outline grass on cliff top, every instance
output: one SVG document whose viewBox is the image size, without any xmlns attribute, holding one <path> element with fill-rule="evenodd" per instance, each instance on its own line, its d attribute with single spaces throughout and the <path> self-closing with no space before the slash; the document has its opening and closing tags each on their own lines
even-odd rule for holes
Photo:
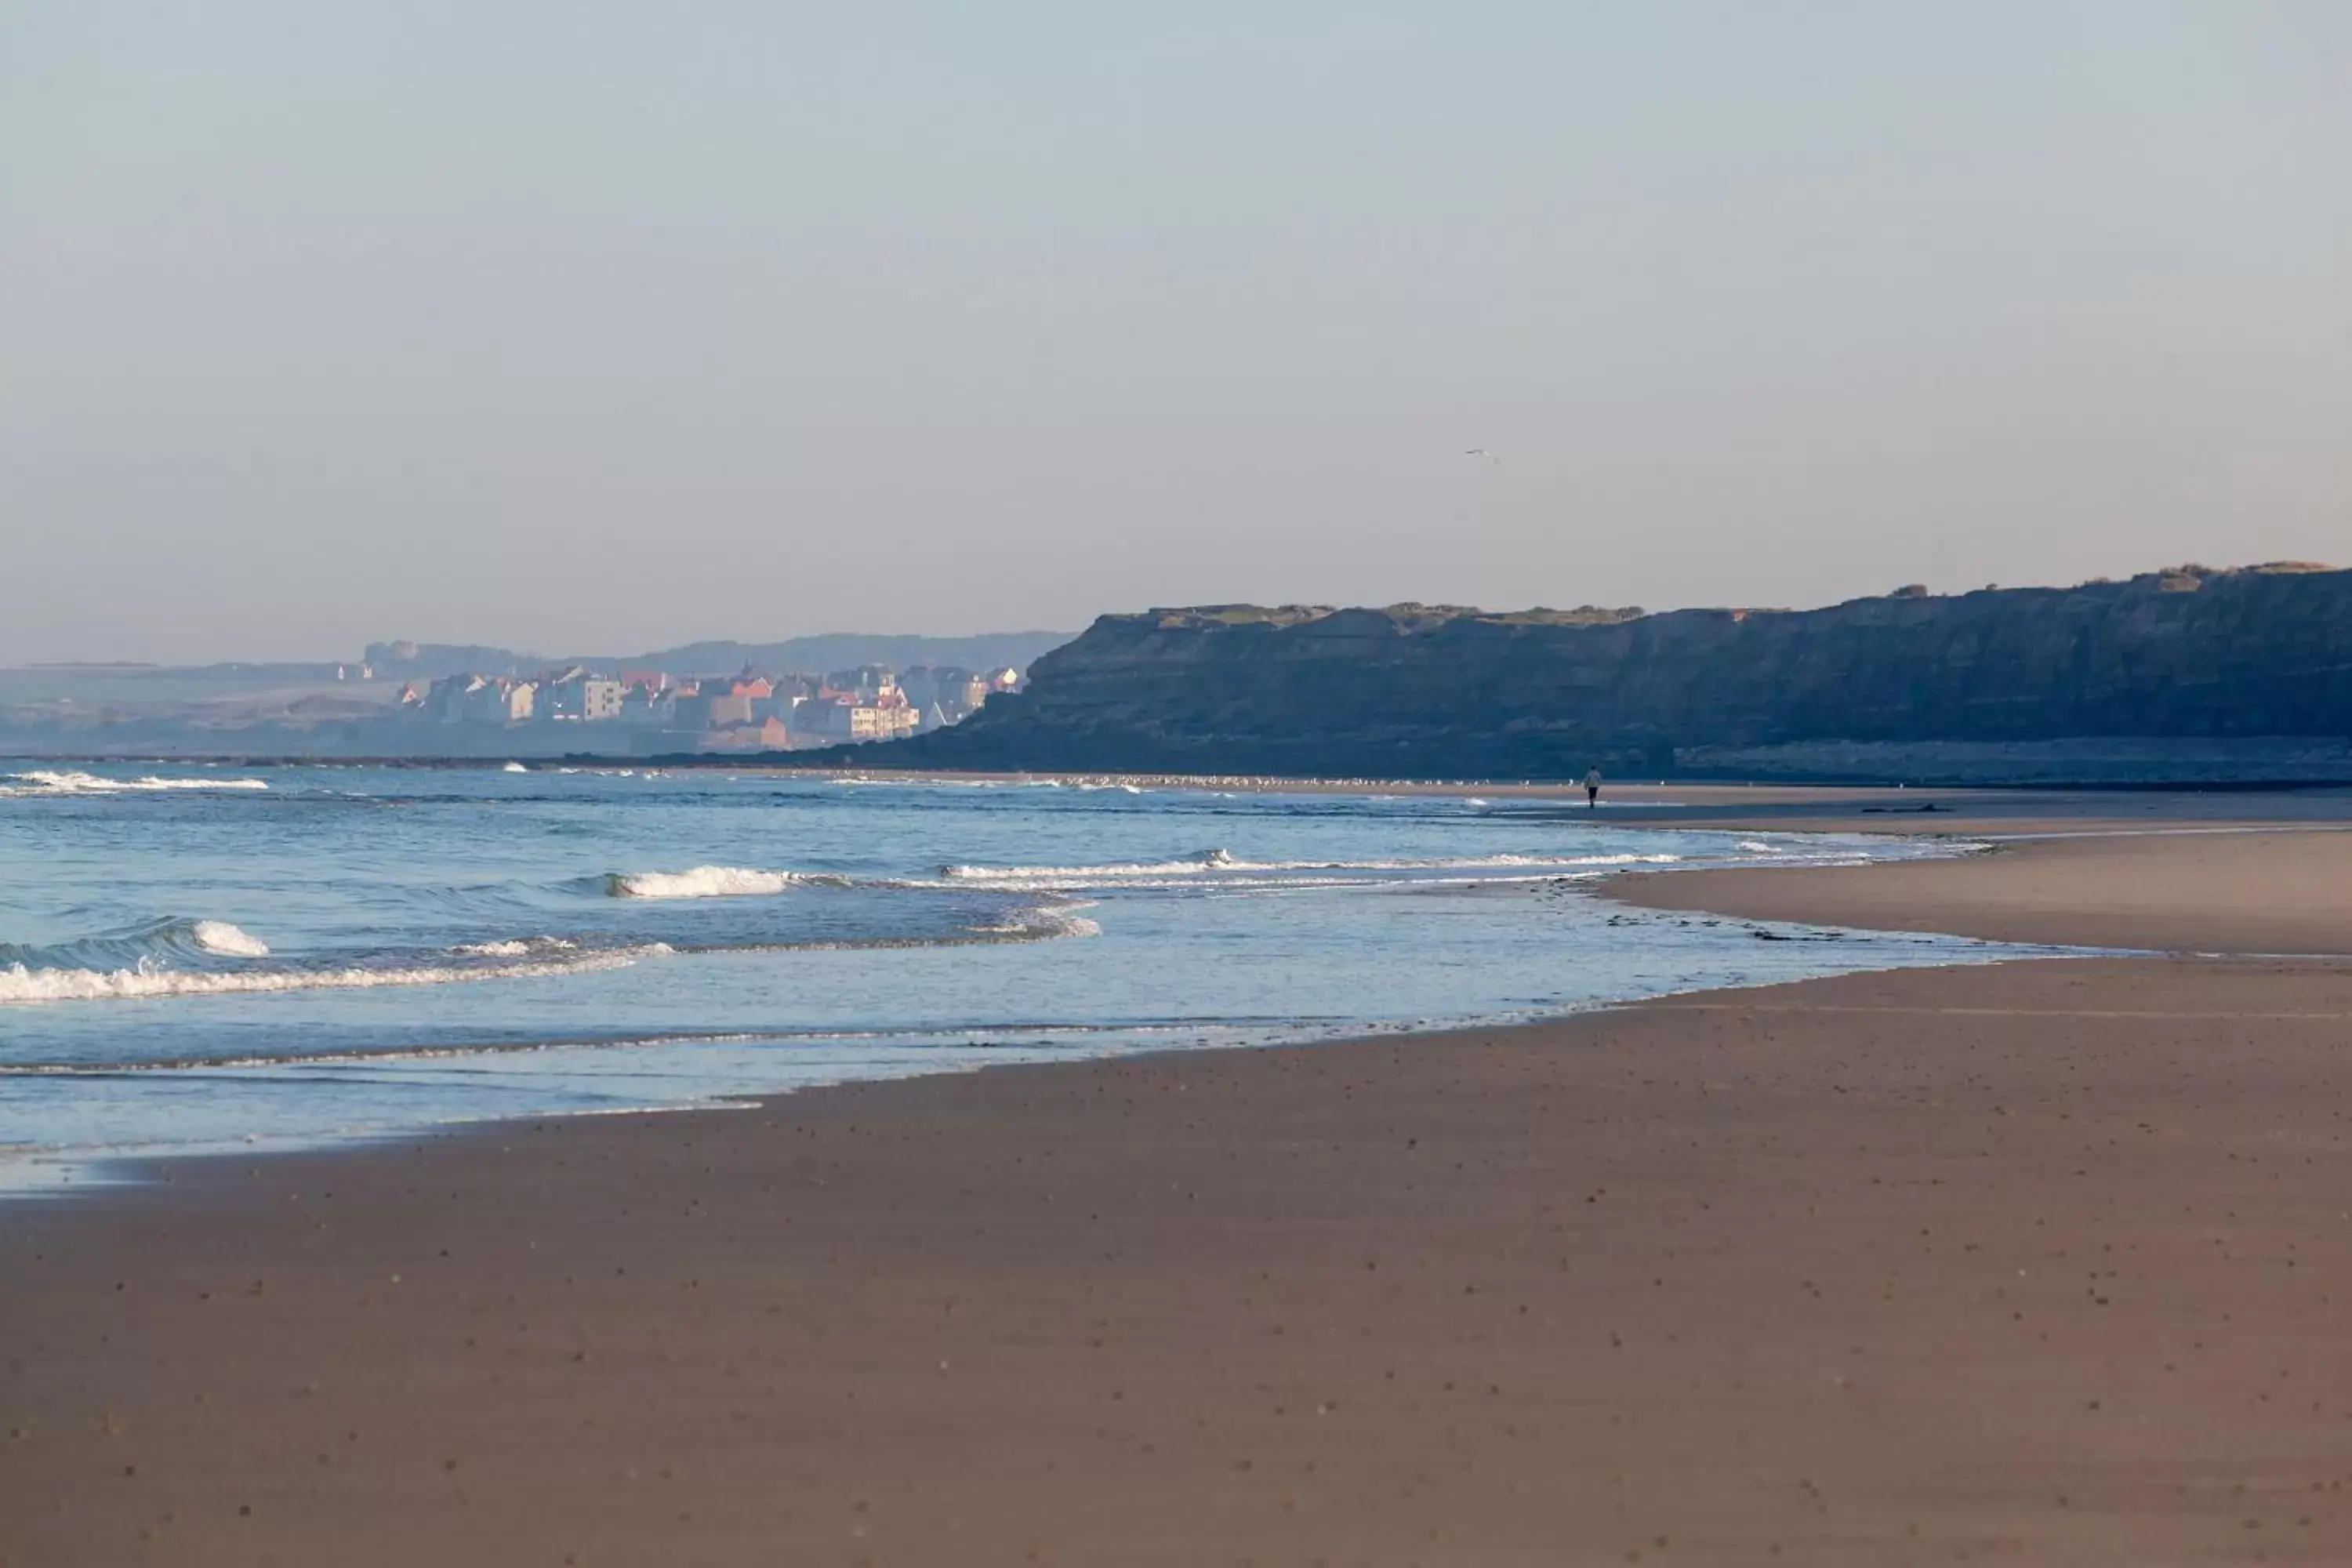
<svg viewBox="0 0 2352 1568">
<path fill-rule="evenodd" d="M 1434 624 L 1458 619 L 1475 619 L 1500 625 L 1610 625 L 1643 617 L 1647 613 L 1639 607 L 1581 606 L 1570 610 L 1538 606 L 1517 611 L 1492 612 L 1473 606 L 1440 605 L 1404 603 L 1353 613 L 1383 615 L 1399 621 Z M 1266 625 L 1284 628 L 1311 623 L 1342 612 L 1333 606 L 1223 605 L 1152 610 L 1136 619 L 1153 621 L 1163 626 L 1213 625 L 1230 626 Z"/>
</svg>

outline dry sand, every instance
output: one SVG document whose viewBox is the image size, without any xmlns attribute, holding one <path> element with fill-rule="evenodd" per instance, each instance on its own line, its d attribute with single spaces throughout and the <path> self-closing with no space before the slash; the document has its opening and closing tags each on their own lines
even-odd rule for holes
<svg viewBox="0 0 2352 1568">
<path fill-rule="evenodd" d="M 1289 1050 L 1175 1056 L 811 1092 L 748 1110 L 527 1125 L 366 1152 L 178 1166 L 170 1184 L 0 1211 L 0 1563 L 685 1564 L 2337 1563 L 2352 1560 L 2352 1179 L 2341 1087 L 2352 1027 L 2352 966 L 2328 960 L 2067 960 L 1858 977 L 1663 1002 L 1538 1027 Z M 2259 878 L 2219 878 L 2151 838 L 2096 858 L 2052 846 L 1976 864 L 1892 869 L 1911 902 L 1979 918 L 1994 875 L 2059 888 L 2001 935 L 2095 912 L 2105 942 L 2341 951 L 2342 912 L 2321 898 L 2282 924 Z M 1828 919 L 1859 878 L 1815 878 L 1804 918 Z"/>
</svg>

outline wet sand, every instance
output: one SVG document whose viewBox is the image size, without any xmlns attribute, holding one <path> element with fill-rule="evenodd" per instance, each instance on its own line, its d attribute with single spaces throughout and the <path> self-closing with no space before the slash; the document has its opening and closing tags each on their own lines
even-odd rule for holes
<svg viewBox="0 0 2352 1568">
<path fill-rule="evenodd" d="M 1998 842 L 1992 853 L 1967 860 L 1853 868 L 1706 870 L 1614 879 L 1609 895 L 1635 905 L 1885 930 L 1944 931 L 1995 940 L 2197 952 L 2352 954 L 2352 833 L 2330 830 L 2224 829 L 2204 823 L 2176 824 L 2157 834 L 2123 833 L 2096 819 L 2066 824 L 2067 837 Z"/>
<path fill-rule="evenodd" d="M 745 1110 L 527 1124 L 370 1152 L 173 1167 L 169 1184 L 0 1211 L 0 1561 L 14 1568 L 88 1563 L 2335 1563 L 2352 1559 L 2352 1176 L 2342 1084 L 2352 1039 L 2352 963 L 2147 957 L 1922 971 L 1682 998 L 1517 1030 L 1034 1068 L 811 1092 Z M 1941 920 L 1997 896 L 1971 879 L 2024 874 L 2059 889 L 2004 936 L 2093 912 L 2139 945 L 2226 950 L 2235 938 L 2340 953 L 2341 910 L 2297 894 L 2283 924 L 2265 874 L 2235 879 L 2139 838 L 2101 858 L 2047 845 L 1961 865 L 1874 869 Z M 1844 886 L 1822 878 L 1801 918 L 1829 920 Z"/>
</svg>

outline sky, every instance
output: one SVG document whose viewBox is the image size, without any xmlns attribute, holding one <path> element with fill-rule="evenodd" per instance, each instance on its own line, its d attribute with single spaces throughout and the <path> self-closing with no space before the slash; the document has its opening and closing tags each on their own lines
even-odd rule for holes
<svg viewBox="0 0 2352 1568">
<path fill-rule="evenodd" d="M 1940 591 L 2352 552 L 2352 8 L 2336 0 L 1432 4 L 833 4 L 535 0 L 78 0 L 0 6 L 0 660 L 322 658 L 394 637 L 549 648 L 651 647 L 709 637 L 1080 627 L 1099 612 L 1219 602 L 1812 605 L 1922 581 Z"/>
</svg>

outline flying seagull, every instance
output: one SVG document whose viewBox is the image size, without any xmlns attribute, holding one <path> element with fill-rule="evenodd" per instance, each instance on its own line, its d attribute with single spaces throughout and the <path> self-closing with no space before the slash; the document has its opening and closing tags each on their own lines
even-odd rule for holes
<svg viewBox="0 0 2352 1568">
<path fill-rule="evenodd" d="M 1496 455 L 1486 448 L 1471 448 L 1465 450 L 1464 455 L 1472 457 L 1488 463 L 1499 463 L 1499 458 Z"/>
</svg>

